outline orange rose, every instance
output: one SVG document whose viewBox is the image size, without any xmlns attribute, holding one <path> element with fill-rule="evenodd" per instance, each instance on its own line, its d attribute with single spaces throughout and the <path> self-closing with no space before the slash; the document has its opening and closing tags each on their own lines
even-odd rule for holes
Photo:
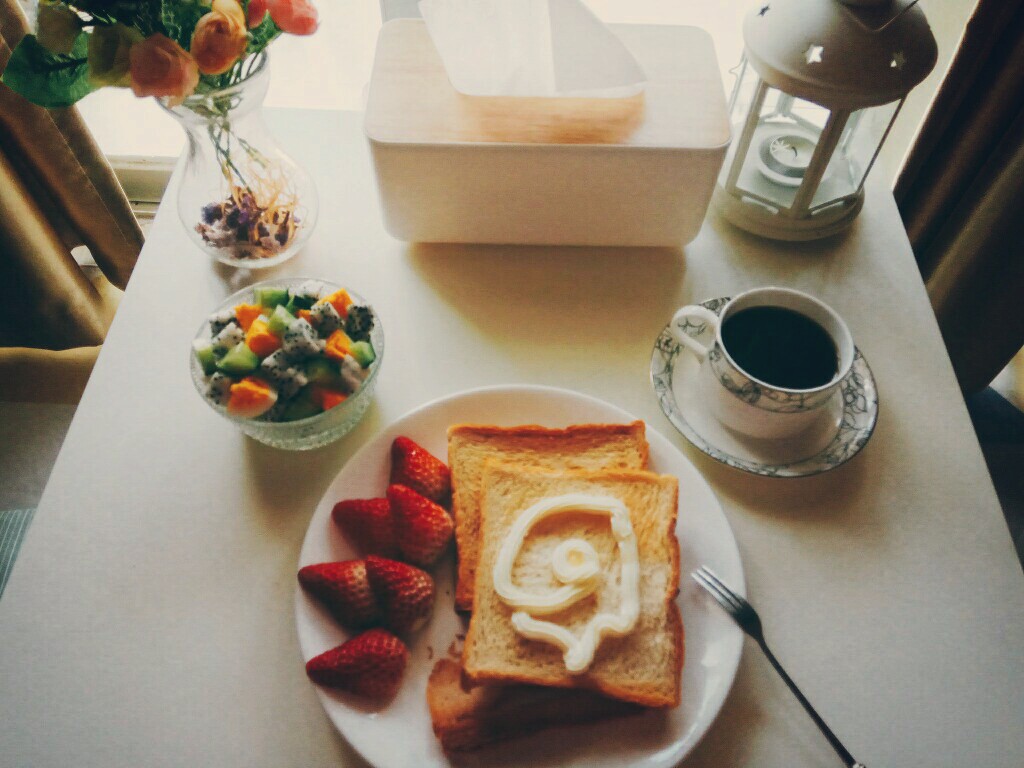
<svg viewBox="0 0 1024 768">
<path fill-rule="evenodd" d="M 194 91 L 199 79 L 199 72 L 195 60 L 177 43 L 160 33 L 156 33 L 131 47 L 129 54 L 131 86 L 135 96 L 167 96 L 172 106 L 179 104 Z"/>
<path fill-rule="evenodd" d="M 316 8 L 307 0 L 268 0 L 267 4 L 272 20 L 285 32 L 297 35 L 309 35 L 315 32 L 318 26 L 318 14 Z"/>
<path fill-rule="evenodd" d="M 237 0 L 213 0 L 211 11 L 200 18 L 194 30 L 190 45 L 190 51 L 202 73 L 210 75 L 220 74 L 227 71 L 244 53 L 247 43 L 247 34 L 245 14 Z"/>
</svg>

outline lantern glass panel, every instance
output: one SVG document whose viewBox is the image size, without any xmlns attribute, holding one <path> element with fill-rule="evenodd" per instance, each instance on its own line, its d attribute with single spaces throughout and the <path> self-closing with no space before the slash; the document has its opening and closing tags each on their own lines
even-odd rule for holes
<svg viewBox="0 0 1024 768">
<path fill-rule="evenodd" d="M 823 130 L 829 123 L 831 112 L 818 104 L 795 97 L 764 83 L 744 59 L 739 66 L 736 84 L 730 102 L 730 115 L 735 139 L 723 173 L 723 184 L 730 192 L 766 205 L 773 210 L 790 209 L 797 197 L 804 175 Z"/>
<path fill-rule="evenodd" d="M 859 110 L 850 114 L 839 142 L 830 160 L 811 205 L 812 212 L 854 195 L 860 190 L 902 102 L 898 101 L 883 105 Z"/>
</svg>

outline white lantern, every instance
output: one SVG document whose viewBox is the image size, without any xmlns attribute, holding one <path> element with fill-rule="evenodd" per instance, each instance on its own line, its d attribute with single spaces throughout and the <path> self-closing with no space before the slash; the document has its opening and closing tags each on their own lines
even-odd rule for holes
<svg viewBox="0 0 1024 768">
<path fill-rule="evenodd" d="M 812 240 L 838 232 L 849 226 L 864 204 L 863 183 L 908 92 L 928 75 L 937 60 L 936 43 L 924 15 L 913 0 L 761 0 L 745 17 L 743 29 L 745 46 L 729 105 L 734 139 L 714 194 L 720 212 L 735 225 L 759 235 L 782 240 Z"/>
</svg>

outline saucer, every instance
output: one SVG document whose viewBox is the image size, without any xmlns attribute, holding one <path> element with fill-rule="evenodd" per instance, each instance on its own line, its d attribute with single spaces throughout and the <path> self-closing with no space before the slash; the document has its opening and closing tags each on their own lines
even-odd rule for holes
<svg viewBox="0 0 1024 768">
<path fill-rule="evenodd" d="M 663 412 L 680 433 L 698 449 L 719 462 L 753 474 L 774 477 L 805 477 L 831 470 L 848 461 L 866 445 L 874 429 L 878 415 L 878 393 L 871 370 L 859 349 L 855 349 L 855 357 L 850 371 L 831 400 L 823 406 L 820 420 L 800 435 L 784 439 L 758 439 L 742 435 L 722 425 L 703 405 L 698 391 L 700 362 L 675 340 L 666 325 L 655 343 L 651 360 L 651 381 Z M 713 334 L 704 323 L 688 321 L 679 329 L 709 346 L 713 341 Z M 702 306 L 718 314 L 729 301 L 729 296 L 701 302 Z"/>
</svg>

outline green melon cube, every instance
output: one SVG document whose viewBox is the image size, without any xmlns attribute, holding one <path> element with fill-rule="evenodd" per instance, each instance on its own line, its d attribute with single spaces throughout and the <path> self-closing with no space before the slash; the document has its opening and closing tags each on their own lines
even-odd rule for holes
<svg viewBox="0 0 1024 768">
<path fill-rule="evenodd" d="M 306 366 L 306 376 L 310 383 L 329 386 L 337 383 L 339 376 L 339 372 L 334 362 L 327 358 L 323 357 L 316 357 L 309 361 Z"/>
<path fill-rule="evenodd" d="M 288 290 L 286 288 L 266 287 L 258 287 L 254 289 L 254 301 L 264 307 L 269 308 L 287 304 L 289 300 Z"/>
<path fill-rule="evenodd" d="M 231 349 L 216 363 L 217 369 L 226 374 L 236 376 L 243 376 L 253 372 L 259 367 L 260 361 L 258 356 L 243 341 Z"/>
<path fill-rule="evenodd" d="M 212 344 L 208 341 L 197 339 L 193 343 L 193 348 L 199 363 L 203 370 L 204 374 L 208 375 L 214 372 L 217 366 L 217 359 Z"/>
<path fill-rule="evenodd" d="M 376 358 L 375 352 L 369 341 L 357 341 L 352 344 L 351 349 L 351 356 L 360 364 L 362 368 L 366 368 L 373 363 Z"/>
<path fill-rule="evenodd" d="M 277 305 L 269 319 L 268 324 L 269 330 L 276 335 L 282 336 L 289 326 L 296 318 L 288 311 L 284 305 Z"/>
</svg>

